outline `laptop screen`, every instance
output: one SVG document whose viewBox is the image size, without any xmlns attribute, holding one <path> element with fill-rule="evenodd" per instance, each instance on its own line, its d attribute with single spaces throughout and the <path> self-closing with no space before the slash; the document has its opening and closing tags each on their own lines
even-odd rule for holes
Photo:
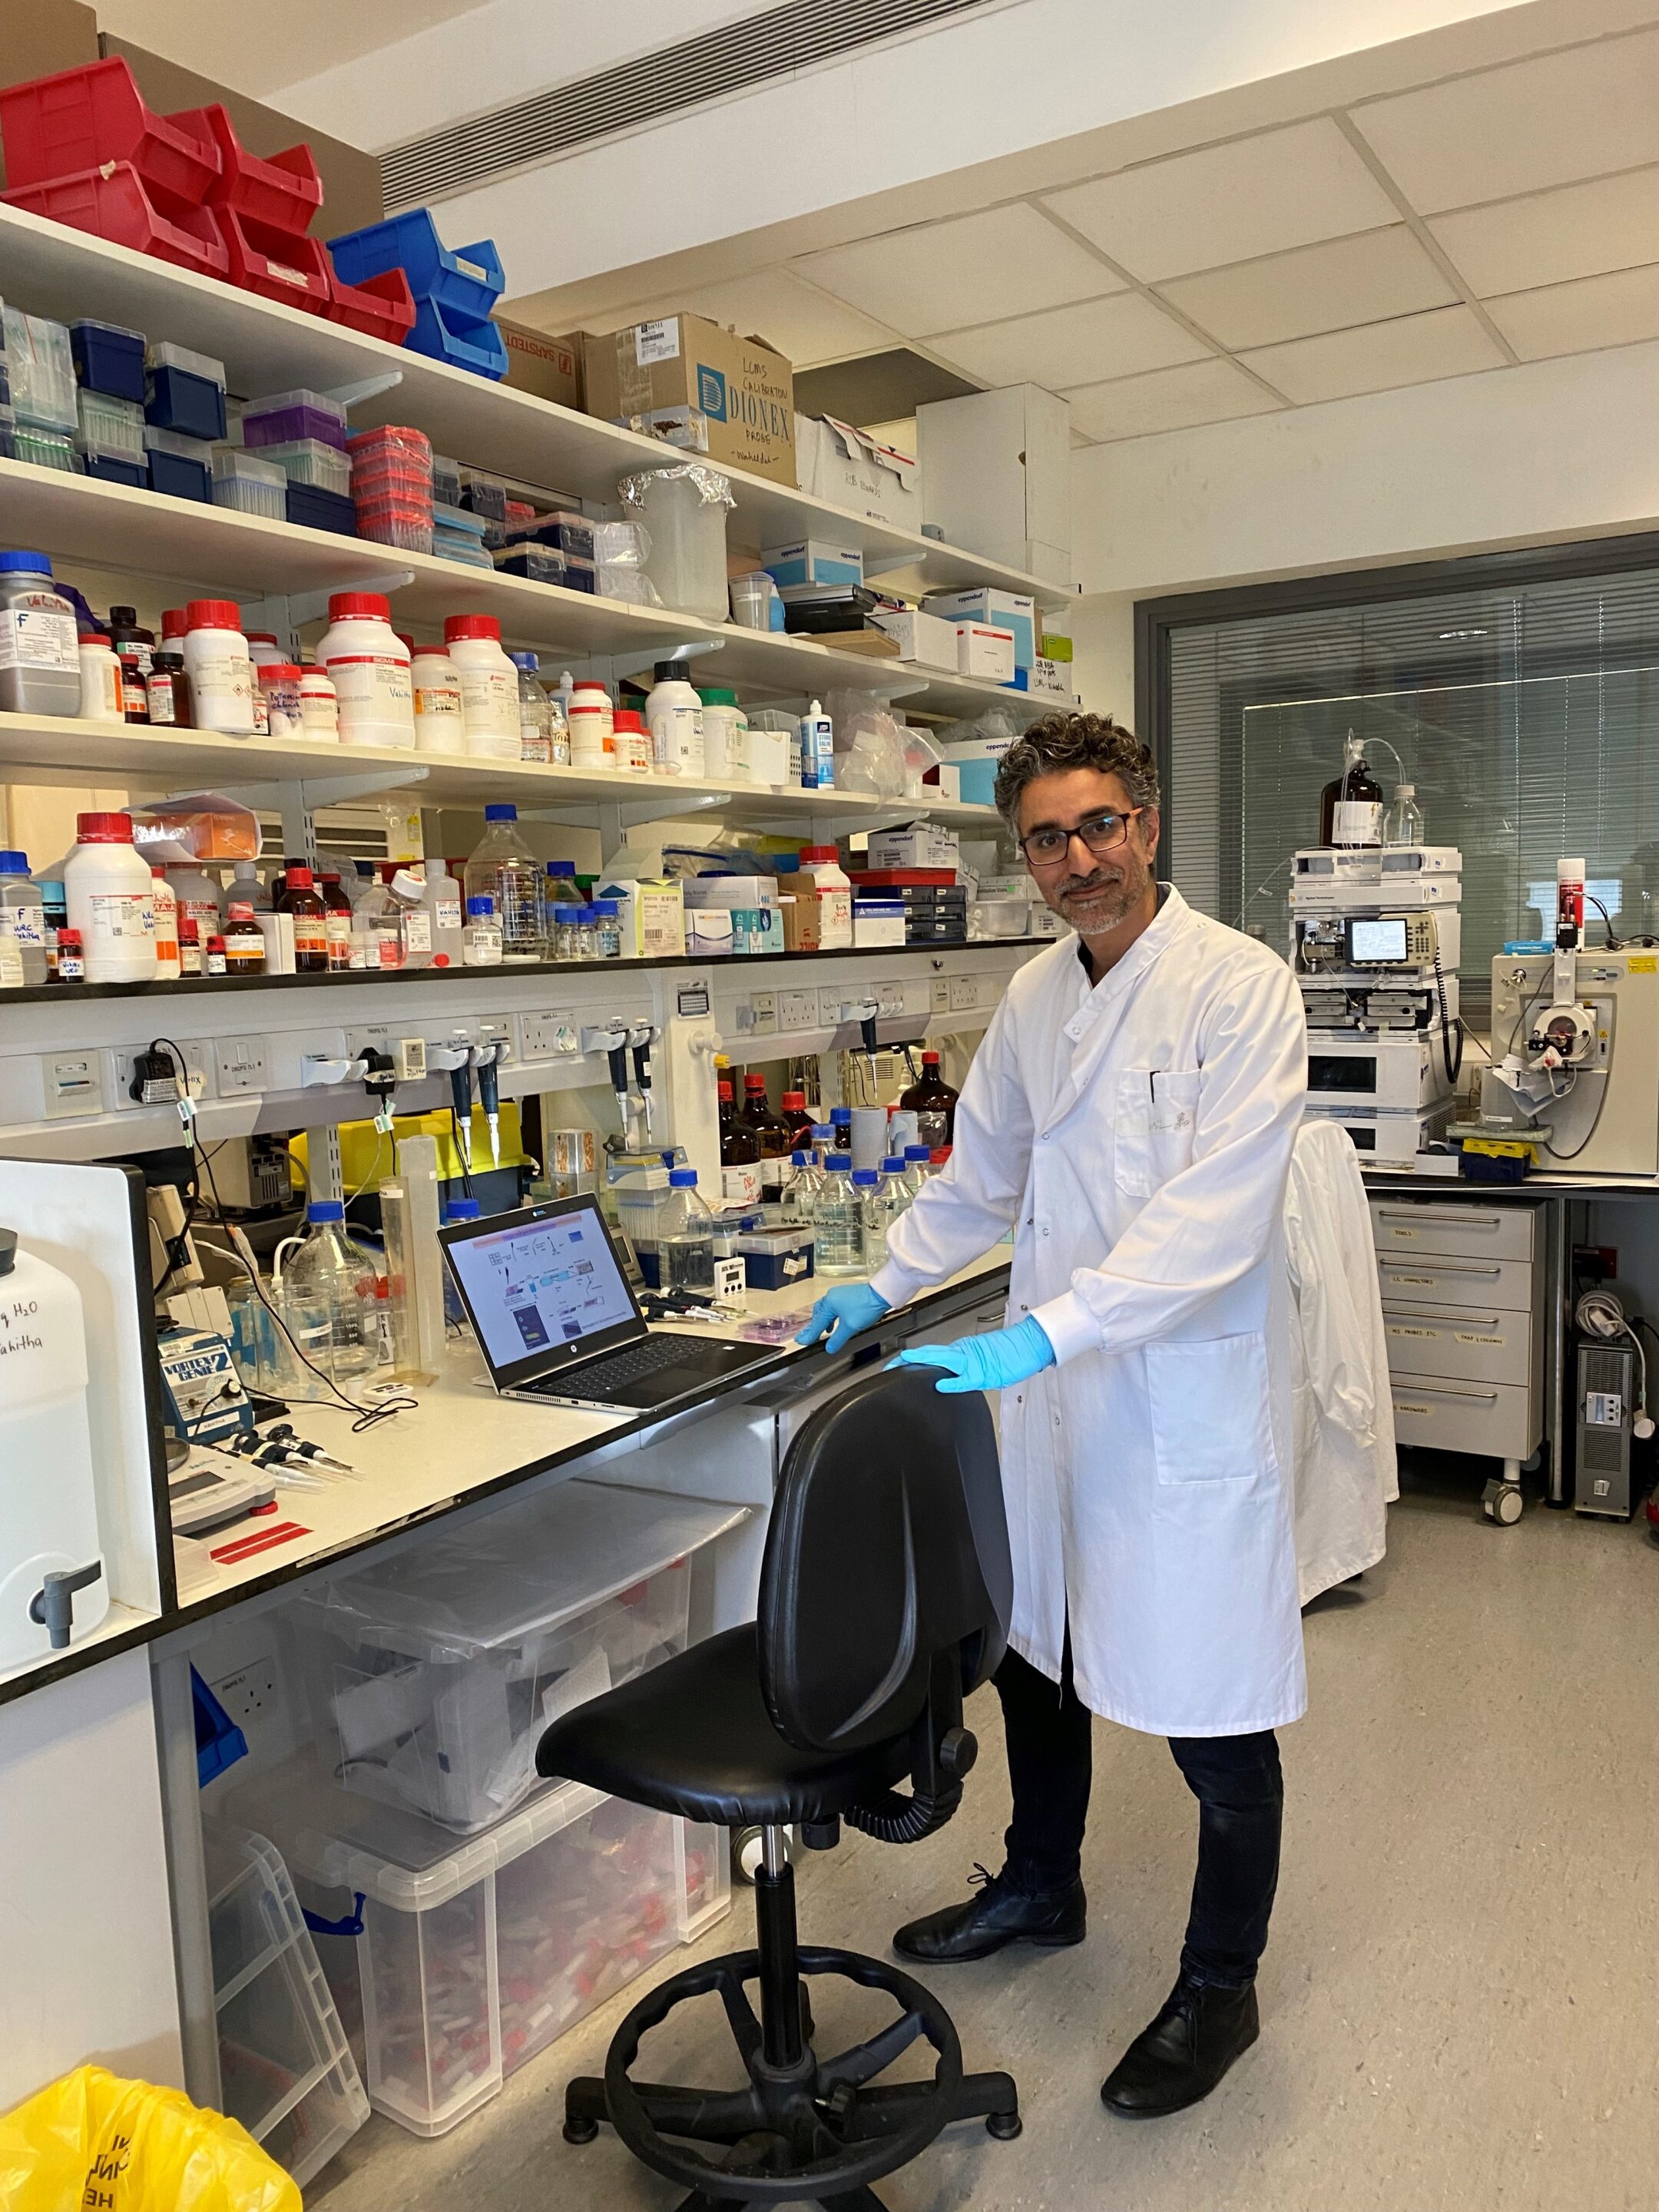
<svg viewBox="0 0 1659 2212">
<path fill-rule="evenodd" d="M 647 1333 L 644 1322 L 594 1198 L 586 1196 L 552 1202 L 440 1231 L 450 1267 L 491 1370 L 498 1382 L 514 1383 L 557 1371 L 565 1364 L 637 1340 Z"/>
</svg>

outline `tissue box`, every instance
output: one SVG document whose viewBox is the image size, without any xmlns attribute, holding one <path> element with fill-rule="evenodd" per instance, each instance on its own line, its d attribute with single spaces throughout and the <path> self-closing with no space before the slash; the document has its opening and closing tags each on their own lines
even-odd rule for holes
<svg viewBox="0 0 1659 2212">
<path fill-rule="evenodd" d="M 594 896 L 619 902 L 618 921 L 624 957 L 670 957 L 683 955 L 687 949 L 682 883 L 669 879 L 601 879 Z"/>
<path fill-rule="evenodd" d="M 1016 672 L 1014 637 L 1011 631 L 975 622 L 964 622 L 957 626 L 959 675 L 1004 684 L 1012 683 Z"/>
<path fill-rule="evenodd" d="M 802 585 L 863 585 L 863 558 L 860 548 L 810 539 L 777 548 L 762 550 L 761 567 L 772 576 L 779 589 Z"/>
<path fill-rule="evenodd" d="M 730 955 L 733 948 L 732 910 L 729 906 L 687 908 L 685 914 L 685 951 L 689 956 L 710 957 Z"/>
<path fill-rule="evenodd" d="M 873 625 L 897 642 L 901 659 L 941 671 L 956 672 L 959 663 L 955 623 L 915 609 L 897 612 L 878 612 L 870 617 Z"/>
<path fill-rule="evenodd" d="M 959 838 L 952 832 L 925 819 L 869 833 L 866 860 L 870 870 L 957 870 L 960 857 Z"/>
<path fill-rule="evenodd" d="M 922 600 L 922 611 L 959 624 L 969 622 L 1012 632 L 1014 644 L 1012 667 L 1030 669 L 1036 657 L 1037 641 L 1036 605 L 1032 597 L 984 587 L 928 594 Z"/>
<path fill-rule="evenodd" d="M 877 948 L 901 946 L 906 943 L 906 910 L 902 898 L 896 896 L 890 898 L 854 898 L 852 909 L 854 948 Z"/>
</svg>

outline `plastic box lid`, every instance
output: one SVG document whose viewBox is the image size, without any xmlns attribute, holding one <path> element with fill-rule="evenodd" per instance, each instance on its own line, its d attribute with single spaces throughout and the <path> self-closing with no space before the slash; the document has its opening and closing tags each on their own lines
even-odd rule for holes
<svg viewBox="0 0 1659 2212">
<path fill-rule="evenodd" d="M 285 492 L 289 479 L 282 465 L 264 460 L 242 448 L 228 445 L 215 445 L 211 450 L 211 465 L 215 482 L 241 480 L 252 482 Z"/>
<path fill-rule="evenodd" d="M 327 394 L 307 388 L 299 388 L 270 395 L 264 395 L 245 401 L 242 410 L 243 419 L 258 418 L 297 408 L 307 408 L 313 411 L 335 419 L 343 427 L 347 420 L 346 407 Z"/>
<path fill-rule="evenodd" d="M 745 1518 L 747 1511 L 574 1479 L 379 1565 L 339 1576 L 301 1593 L 295 1602 L 328 1629 L 363 1645 L 433 1662 L 460 1662 L 537 1637 L 696 1551 Z"/>
<path fill-rule="evenodd" d="M 195 461 L 205 469 L 210 469 L 215 448 L 212 441 L 146 423 L 143 434 L 143 442 L 147 450 L 162 452 L 180 459 Z"/>
<path fill-rule="evenodd" d="M 150 343 L 147 347 L 146 367 L 152 372 L 164 367 L 179 373 L 191 374 L 223 390 L 228 383 L 223 362 L 169 342 Z"/>
<path fill-rule="evenodd" d="M 142 348 L 147 345 L 146 333 L 99 318 L 78 318 L 71 320 L 67 326 L 73 332 L 85 332 L 94 336 L 123 337 L 134 341 Z"/>
</svg>

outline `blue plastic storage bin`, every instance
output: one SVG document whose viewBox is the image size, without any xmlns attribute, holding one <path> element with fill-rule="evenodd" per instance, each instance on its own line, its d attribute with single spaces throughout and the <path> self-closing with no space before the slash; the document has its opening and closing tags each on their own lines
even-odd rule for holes
<svg viewBox="0 0 1659 2212">
<path fill-rule="evenodd" d="M 319 487 L 289 482 L 285 496 L 286 519 L 290 524 L 351 536 L 357 534 L 355 505 L 349 495 L 338 495 Z"/>
<path fill-rule="evenodd" d="M 151 487 L 158 492 L 182 499 L 212 503 L 213 487 L 210 466 L 205 462 L 154 447 L 149 452 L 149 476 Z"/>
<path fill-rule="evenodd" d="M 431 210 L 419 207 L 327 242 L 338 276 L 344 284 L 358 285 L 397 266 L 404 269 L 417 305 L 428 299 L 452 313 L 476 321 L 485 321 L 504 289 L 504 271 L 494 243 L 486 239 L 451 252 L 443 246 Z"/>
<path fill-rule="evenodd" d="M 88 319 L 70 324 L 72 356 L 78 382 L 89 390 L 142 404 L 145 397 L 145 335 L 124 327 Z"/>
<path fill-rule="evenodd" d="M 216 1695 L 192 1665 L 190 1668 L 199 1786 L 204 1787 L 248 1753 L 245 1733 L 234 1723 Z"/>
<path fill-rule="evenodd" d="M 226 438 L 225 388 L 177 367 L 161 365 L 148 373 L 143 397 L 147 421 L 155 427 L 211 441 Z"/>
<path fill-rule="evenodd" d="M 144 463 L 89 453 L 84 459 L 84 472 L 89 477 L 135 488 L 144 488 L 151 483 L 150 472 Z"/>
<path fill-rule="evenodd" d="M 501 380 L 507 374 L 507 358 L 505 343 L 499 330 L 491 321 L 459 314 L 430 298 L 417 296 L 415 325 L 405 343 L 408 348 L 493 380 Z"/>
</svg>

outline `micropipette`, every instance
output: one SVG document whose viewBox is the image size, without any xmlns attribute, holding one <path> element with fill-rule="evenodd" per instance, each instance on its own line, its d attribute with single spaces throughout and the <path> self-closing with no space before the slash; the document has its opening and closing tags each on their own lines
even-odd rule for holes
<svg viewBox="0 0 1659 2212">
<path fill-rule="evenodd" d="M 492 1165 L 500 1167 L 498 1061 L 507 1050 L 506 1043 L 497 1043 L 488 1059 L 481 1062 L 478 1070 L 478 1094 L 485 1113 L 489 1133 Z"/>
<path fill-rule="evenodd" d="M 473 1091 L 470 1053 L 449 1074 L 456 1136 L 464 1164 L 469 1170 L 471 1165 L 471 1122 Z"/>
<path fill-rule="evenodd" d="M 648 1146 L 653 1129 L 653 1103 L 651 1085 L 650 1051 L 655 1032 L 649 1025 L 631 1033 L 633 1062 L 636 1089 L 640 1097 L 645 1139 Z"/>
</svg>

